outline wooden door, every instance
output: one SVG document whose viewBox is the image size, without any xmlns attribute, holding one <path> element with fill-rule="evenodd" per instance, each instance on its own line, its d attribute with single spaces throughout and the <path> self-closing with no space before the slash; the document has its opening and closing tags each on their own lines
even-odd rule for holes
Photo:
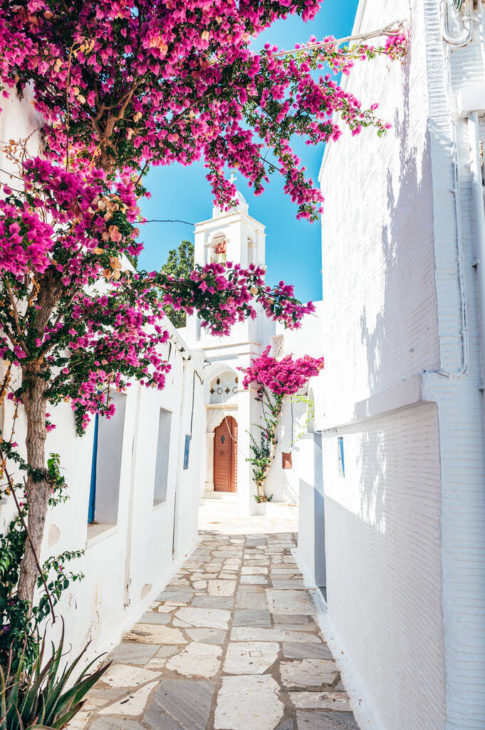
<svg viewBox="0 0 485 730">
<path fill-rule="evenodd" d="M 214 446 L 214 491 L 237 492 L 237 421 L 232 417 L 226 417 L 220 425 L 215 429 Z"/>
</svg>

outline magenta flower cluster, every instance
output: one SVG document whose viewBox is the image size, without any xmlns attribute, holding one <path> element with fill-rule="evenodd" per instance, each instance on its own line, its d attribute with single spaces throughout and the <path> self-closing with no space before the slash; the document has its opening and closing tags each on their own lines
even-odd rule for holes
<svg viewBox="0 0 485 730">
<path fill-rule="evenodd" d="M 71 276 L 80 270 L 80 260 L 83 255 L 110 242 L 119 254 L 123 252 L 133 255 L 140 253 L 142 246 L 134 240 L 139 230 L 131 229 L 132 237 L 126 239 L 114 222 L 116 212 L 120 210 L 128 222 L 134 222 L 139 213 L 134 186 L 128 177 L 116 184 L 108 182 L 104 172 L 85 165 L 76 171 L 67 171 L 45 158 L 35 157 L 24 161 L 22 168 L 23 190 L 14 192 L 9 185 L 2 185 L 3 197 L 0 201 L 0 271 L 12 273 L 16 277 L 22 277 L 30 271 L 44 273 L 51 263 L 63 276 L 64 285 L 72 284 Z M 94 257 L 91 267 L 83 267 L 84 283 L 76 277 L 76 284 L 87 283 L 89 278 L 97 273 L 99 266 Z M 64 255 L 57 256 L 53 265 L 53 249 L 60 244 Z"/>
<path fill-rule="evenodd" d="M 294 359 L 292 355 L 288 355 L 278 361 L 269 354 L 271 347 L 266 347 L 261 356 L 253 360 L 250 366 L 244 370 L 243 386 L 247 389 L 254 384 L 259 392 L 265 389 L 278 396 L 296 394 L 308 381 L 312 377 L 317 376 L 324 366 L 324 358 L 314 358 L 307 355 L 301 358 Z"/>
<path fill-rule="evenodd" d="M 359 101 L 344 90 L 330 74 L 314 75 L 321 69 L 348 73 L 354 61 L 381 55 L 394 59 L 405 55 L 405 37 L 390 35 L 385 46 L 338 48 L 330 36 L 324 45 L 308 52 L 307 46 L 298 47 L 292 56 L 278 56 L 278 48 L 267 45 L 259 54 L 250 49 L 251 39 L 278 19 L 297 13 L 309 21 L 318 12 L 322 0 L 165 0 L 86 0 L 80 3 L 61 3 L 56 0 L 0 0 L 0 39 L 3 51 L 0 61 L 0 79 L 6 88 L 34 86 L 36 107 L 50 123 L 45 135 L 46 147 L 63 159 L 67 143 L 99 157 L 104 167 L 114 169 L 117 163 L 136 169 L 146 163 L 167 165 L 177 161 L 186 166 L 203 157 L 216 202 L 227 207 L 233 202 L 235 189 L 225 176 L 224 166 L 237 167 L 259 194 L 268 178 L 267 167 L 277 167 L 285 179 L 285 189 L 298 207 L 298 216 L 315 220 L 323 200 L 314 182 L 306 178 L 304 166 L 291 148 L 293 136 L 301 136 L 310 144 L 324 143 L 342 134 L 337 114 L 356 133 L 369 124 L 383 132 L 386 125 L 375 116 L 373 109 L 363 110 Z M 267 147 L 273 151 L 275 163 L 265 163 Z"/>
<path fill-rule="evenodd" d="M 250 433 L 250 449 L 251 455 L 247 460 L 252 464 L 253 476 L 257 489 L 256 501 L 262 502 L 272 498 L 265 494 L 265 481 L 274 459 L 277 440 L 277 431 L 285 396 L 297 394 L 311 377 L 317 376 L 324 366 L 324 358 L 313 358 L 307 355 L 295 360 L 291 354 L 279 360 L 270 355 L 271 348 L 267 347 L 259 357 L 252 360 L 251 365 L 247 368 L 240 368 L 244 371 L 243 386 L 247 389 L 254 385 L 256 392 L 256 399 L 261 405 L 262 424 L 257 424 L 259 438 Z"/>
<path fill-rule="evenodd" d="M 314 311 L 314 303 L 303 304 L 293 296 L 293 287 L 282 282 L 273 287 L 266 285 L 263 269 L 250 264 L 249 269 L 244 269 L 238 264 L 228 262 L 224 264 L 212 263 L 203 267 L 197 266 L 187 279 L 176 279 L 162 272 L 157 276 L 157 280 L 164 291 L 163 302 L 172 306 L 176 309 L 184 309 L 190 314 L 197 310 L 203 326 L 208 328 L 212 334 L 229 334 L 231 327 L 237 322 L 256 317 L 255 303 L 259 302 L 269 318 L 283 323 L 286 327 L 293 328 L 299 327 L 303 316 Z"/>
</svg>

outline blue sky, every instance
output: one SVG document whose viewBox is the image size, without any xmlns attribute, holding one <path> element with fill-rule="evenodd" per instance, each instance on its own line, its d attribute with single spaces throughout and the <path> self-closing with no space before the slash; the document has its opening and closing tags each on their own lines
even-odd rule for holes
<svg viewBox="0 0 485 730">
<path fill-rule="evenodd" d="M 277 174 L 270 176 L 270 182 L 261 196 L 254 196 L 241 174 L 237 174 L 236 184 L 247 200 L 250 214 L 265 225 L 267 235 L 266 258 L 268 283 L 272 284 L 282 279 L 294 285 L 296 295 L 303 300 L 321 299 L 321 236 L 319 224 L 296 220 L 296 207 L 284 193 L 282 181 Z M 152 195 L 151 199 L 143 201 L 142 212 L 149 219 L 181 219 L 192 223 L 210 218 L 212 210 L 212 198 L 202 162 L 188 168 L 178 165 L 152 169 L 145 182 Z M 319 38 L 329 34 L 339 37 L 347 36 L 352 28 L 358 0 L 325 0 L 316 19 L 310 23 L 303 23 L 300 18 L 291 17 L 275 24 L 257 39 L 255 46 L 260 47 L 268 41 L 284 49 L 290 49 L 298 42 L 305 42 L 311 34 Z M 193 240 L 193 227 L 188 225 L 151 223 L 143 226 L 141 235 L 145 248 L 140 258 L 140 266 L 150 270 L 159 269 L 166 259 L 169 250 L 176 247 L 182 239 Z M 308 174 L 316 181 L 323 153 L 323 146 L 311 147 L 301 142 L 293 146 L 307 167 Z"/>
</svg>

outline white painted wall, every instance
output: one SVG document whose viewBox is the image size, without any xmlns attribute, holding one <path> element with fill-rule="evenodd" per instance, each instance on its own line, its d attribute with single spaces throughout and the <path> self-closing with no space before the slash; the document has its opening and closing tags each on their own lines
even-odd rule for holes
<svg viewBox="0 0 485 730">
<path fill-rule="evenodd" d="M 84 557 L 72 564 L 73 569 L 85 573 L 84 580 L 67 591 L 57 611 L 66 620 L 66 639 L 76 652 L 90 640 L 89 657 L 108 650 L 120 640 L 122 632 L 135 621 L 166 584 L 177 568 L 196 545 L 202 438 L 203 389 L 198 375 L 194 373 L 192 362 L 183 361 L 181 354 L 172 346 L 172 370 L 167 379 L 167 387 L 161 392 L 146 389 L 134 383 L 126 399 L 118 514 L 116 524 L 87 524 L 93 441 L 93 426 L 82 438 L 75 436 L 73 416 L 70 407 L 64 404 L 52 410 L 52 419 L 58 426 L 48 437 L 47 450 L 59 453 L 69 489 L 70 500 L 49 513 L 42 557 L 69 549 L 86 549 Z M 155 470 L 160 407 L 172 412 L 171 438 L 167 446 L 169 453 L 168 490 L 166 501 L 154 505 Z M 182 468 L 185 436 L 193 427 L 188 471 Z M 21 422 L 17 428 L 17 439 L 21 441 L 24 426 Z M 98 474 L 98 491 L 103 490 L 102 474 Z M 194 413 L 192 418 L 192 389 L 194 384 Z M 182 344 L 173 330 L 172 338 Z"/>
<path fill-rule="evenodd" d="M 344 440 L 345 462 L 345 478 L 338 474 L 337 438 L 325 434 L 323 441 L 327 559 L 327 592 L 329 615 L 334 629 L 349 655 L 355 672 L 375 708 L 377 728 L 436 730 L 444 726 L 444 671 L 441 615 L 440 500 L 438 431 L 435 406 L 424 405 L 400 411 L 383 419 L 371 419 L 368 424 L 339 430 Z"/>
<path fill-rule="evenodd" d="M 316 428 L 323 430 L 323 460 L 329 621 L 351 666 L 347 681 L 362 689 L 355 711 L 366 727 L 385 730 L 482 729 L 485 715 L 485 564 L 483 560 L 485 533 L 483 414 L 479 361 L 480 345 L 474 263 L 475 235 L 471 204 L 466 121 L 455 121 L 455 96 L 466 85 L 484 84 L 483 55 L 478 31 L 470 47 L 454 50 L 450 64 L 453 91 L 447 87 L 447 59 L 441 33 L 439 0 L 361 0 L 355 33 L 378 28 L 399 18 L 407 18 L 411 50 L 403 65 L 380 60 L 355 66 L 346 86 L 367 104 L 380 100 L 380 114 L 394 126 L 382 141 L 369 130 L 354 138 L 346 133 L 337 144 L 328 144 L 320 177 L 326 206 L 323 221 L 323 336 L 326 364 L 317 401 Z M 344 438 L 346 475 L 338 476 L 337 437 Z M 311 541 L 299 551 L 302 562 L 311 560 Z M 457 186 L 454 177 L 454 137 L 456 133 Z"/>
<path fill-rule="evenodd" d="M 86 658 L 92 657 L 113 647 L 120 639 L 123 631 L 135 622 L 196 545 L 199 490 L 202 456 L 204 409 L 201 355 L 191 351 L 167 319 L 171 342 L 160 347 L 162 353 L 172 365 L 164 391 L 146 389 L 133 382 L 125 397 L 124 420 L 113 423 L 113 437 L 122 436 L 121 463 L 98 473 L 99 516 L 115 513 L 109 524 L 87 524 L 92 462 L 94 427 L 92 423 L 82 438 L 75 435 L 73 414 L 69 405 L 64 403 L 51 411 L 52 421 L 58 426 L 47 437 L 47 452 L 59 452 L 68 487 L 69 500 L 53 509 L 48 516 L 42 558 L 68 550 L 85 549 L 85 556 L 71 564 L 72 569 L 85 574 L 84 581 L 72 585 L 64 595 L 56 613 L 65 619 L 67 644 L 76 652 L 91 642 Z M 172 412 L 170 441 L 166 446 L 169 455 L 167 499 L 159 504 L 154 504 L 155 470 L 160 407 Z M 0 140 L 28 135 L 39 123 L 28 101 L 8 100 L 0 116 Z M 12 504 L 4 503 L 0 505 L 0 530 L 13 515 Z M 192 434 L 189 469 L 183 470 L 185 434 Z M 1 417 L 8 434 L 12 418 L 12 404 L 7 400 Z M 111 449 L 110 439 L 99 439 L 98 453 L 105 449 L 114 461 L 118 457 Z M 21 444 L 25 434 L 25 422 L 21 413 L 16 426 L 16 439 Z M 119 471 L 118 510 L 112 510 L 117 485 L 113 483 L 113 474 Z M 102 495 L 108 479 L 109 490 L 102 506 Z M 61 629 L 59 620 L 51 632 L 53 636 Z"/>
<path fill-rule="evenodd" d="M 464 377 L 446 378 L 430 374 L 425 381 L 426 398 L 438 401 L 441 450 L 443 617 L 446 672 L 447 728 L 482 728 L 485 715 L 485 565 L 483 558 L 485 547 L 485 515 L 483 426 L 484 410 L 480 356 L 484 347 L 477 316 L 476 245 L 476 229 L 471 208 L 470 152 L 466 121 L 455 119 L 455 101 L 459 91 L 477 83 L 483 94 L 485 86 L 484 59 L 484 20 L 482 3 L 476 3 L 481 9 L 481 22 L 477 25 L 473 42 L 466 48 L 454 50 L 444 68 L 449 68 L 452 84 L 451 90 L 445 76 L 430 77 L 430 112 L 433 118 L 432 155 L 433 164 L 438 311 L 442 348 L 442 369 L 458 370 L 464 361 L 467 373 Z M 464 278 L 463 296 L 470 342 L 462 341 L 461 332 L 464 328 L 459 307 L 451 308 L 448 283 L 452 274 L 457 278 L 457 227 L 462 240 L 461 270 Z M 436 20 L 429 11 L 426 18 L 428 37 L 428 64 L 438 51 Z M 450 166 L 449 150 L 453 151 L 454 132 L 457 140 L 456 161 L 458 182 L 456 186 Z M 457 188 L 457 208 L 445 215 L 445 201 L 450 199 L 450 188 Z M 480 9 L 474 13 L 478 21 Z M 482 127 L 481 140 L 485 141 Z"/>
<path fill-rule="evenodd" d="M 300 480 L 302 476 L 301 467 L 305 465 L 305 438 L 307 430 L 306 424 L 309 417 L 307 398 L 307 388 L 303 388 L 300 394 L 293 396 L 285 396 L 279 425 L 277 431 L 277 443 L 275 449 L 275 457 L 266 480 L 266 493 L 273 496 L 273 501 L 288 503 L 294 505 L 298 504 L 300 487 Z M 283 454 L 292 452 L 292 468 L 284 470 L 282 464 Z"/>
</svg>

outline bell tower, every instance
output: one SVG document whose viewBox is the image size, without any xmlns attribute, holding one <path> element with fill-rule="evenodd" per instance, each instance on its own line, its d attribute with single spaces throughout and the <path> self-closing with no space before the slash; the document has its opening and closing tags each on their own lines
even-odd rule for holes
<svg viewBox="0 0 485 730">
<path fill-rule="evenodd" d="M 236 197 L 238 201 L 237 206 L 226 212 L 215 206 L 213 210 L 212 218 L 196 224 L 195 231 L 195 263 L 202 265 L 215 262 L 223 263 L 227 262 L 238 263 L 244 268 L 248 268 L 250 264 L 265 266 L 265 226 L 249 215 L 248 205 L 242 194 L 237 190 Z"/>
<path fill-rule="evenodd" d="M 238 190 L 236 194 L 237 204 L 227 212 L 214 205 L 211 218 L 196 224 L 194 240 L 194 263 L 204 266 L 210 263 L 227 263 L 240 264 L 242 268 L 249 268 L 250 264 L 265 268 L 265 226 L 249 215 L 248 205 L 242 194 Z M 248 343 L 267 341 L 268 335 L 273 334 L 274 324 L 267 319 L 260 305 L 256 305 L 257 319 L 238 323 L 233 326 L 230 338 L 213 335 L 203 328 L 196 314 L 189 317 L 184 335 L 191 346 L 204 349 L 209 360 L 213 355 L 213 347 L 222 355 L 225 342 L 236 356 L 238 350 L 245 351 Z"/>
</svg>

